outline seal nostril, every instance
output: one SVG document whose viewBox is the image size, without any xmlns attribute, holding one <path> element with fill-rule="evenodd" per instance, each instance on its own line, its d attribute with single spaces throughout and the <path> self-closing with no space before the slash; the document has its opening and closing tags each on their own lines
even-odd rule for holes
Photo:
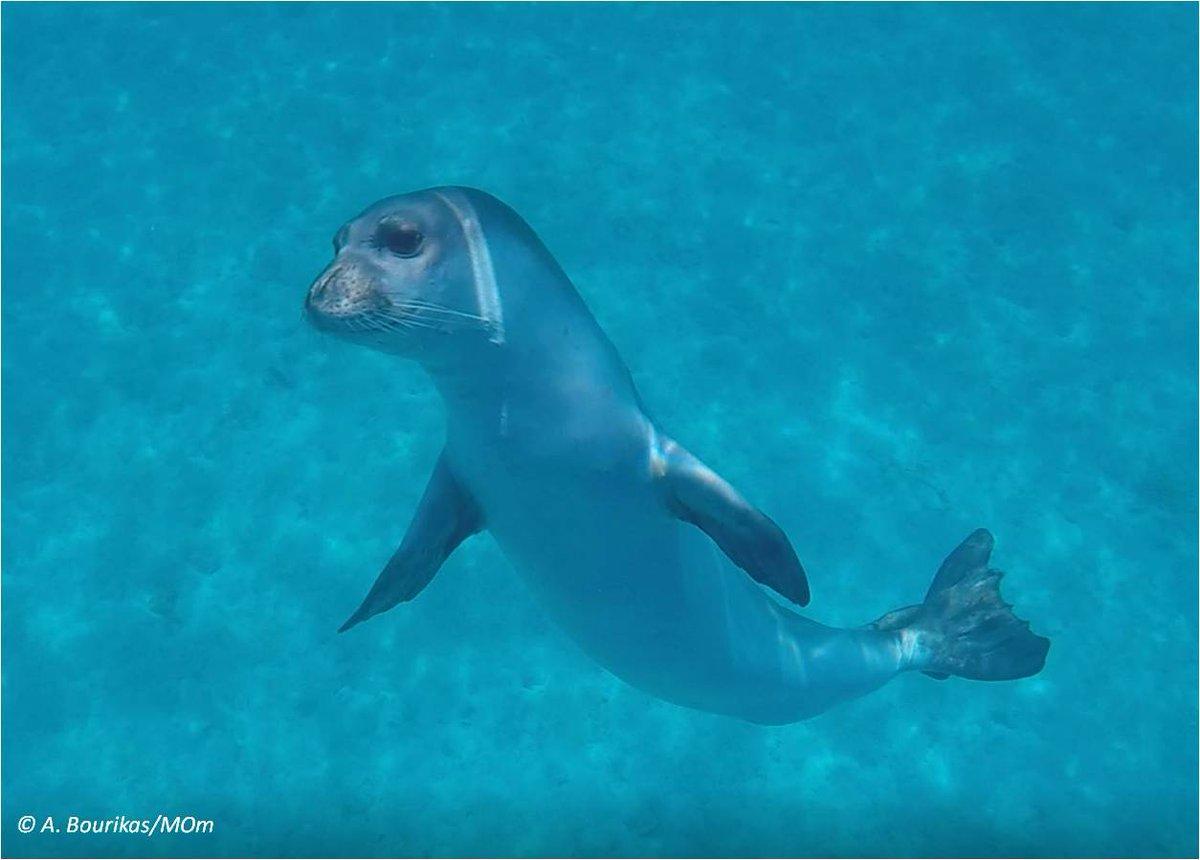
<svg viewBox="0 0 1200 860">
<path fill-rule="evenodd" d="M 322 276 L 311 286 L 305 297 L 304 306 L 306 312 L 311 315 L 316 316 L 320 315 L 322 309 L 319 305 L 326 291 L 328 281 L 327 277 Z"/>
<path fill-rule="evenodd" d="M 331 281 L 334 275 L 334 271 L 326 271 L 321 274 L 311 287 L 308 296 L 307 302 L 310 306 L 314 301 L 321 299 L 324 296 Z"/>
</svg>

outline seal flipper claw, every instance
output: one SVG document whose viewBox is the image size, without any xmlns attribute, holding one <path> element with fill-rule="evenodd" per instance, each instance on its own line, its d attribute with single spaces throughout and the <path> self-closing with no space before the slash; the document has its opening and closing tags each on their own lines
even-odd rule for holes
<svg viewBox="0 0 1200 860">
<path fill-rule="evenodd" d="M 432 579 L 444 561 L 462 541 L 483 528 L 483 517 L 476 503 L 453 475 L 443 456 L 439 459 L 403 541 L 382 571 L 359 607 L 339 629 L 339 633 L 416 596 Z"/>
<path fill-rule="evenodd" d="M 654 450 L 653 468 L 663 487 L 668 508 L 676 517 L 697 526 L 709 536 L 734 563 L 757 581 L 801 606 L 807 605 L 811 597 L 805 572 L 786 536 L 776 523 L 749 503 L 726 481 L 672 440 L 660 438 Z"/>
</svg>

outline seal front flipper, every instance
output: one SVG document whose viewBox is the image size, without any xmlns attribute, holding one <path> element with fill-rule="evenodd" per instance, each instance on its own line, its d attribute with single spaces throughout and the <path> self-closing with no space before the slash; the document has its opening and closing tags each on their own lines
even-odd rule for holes
<svg viewBox="0 0 1200 860">
<path fill-rule="evenodd" d="M 757 581 L 801 606 L 808 605 L 810 594 L 806 575 L 786 535 L 771 519 L 748 503 L 733 487 L 674 441 L 660 437 L 653 448 L 652 469 L 663 490 L 667 506 L 675 516 L 697 526 L 709 536 L 735 564 Z"/>
<path fill-rule="evenodd" d="M 415 597 L 432 579 L 444 561 L 462 541 L 484 528 L 482 515 L 474 500 L 453 474 L 443 454 L 439 459 L 403 541 L 380 574 L 360 606 L 337 632 L 344 632 L 357 624 Z"/>
</svg>

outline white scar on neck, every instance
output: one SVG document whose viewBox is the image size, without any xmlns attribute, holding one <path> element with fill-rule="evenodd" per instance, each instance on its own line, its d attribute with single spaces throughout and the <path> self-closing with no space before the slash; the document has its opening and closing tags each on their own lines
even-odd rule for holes
<svg viewBox="0 0 1200 860">
<path fill-rule="evenodd" d="M 436 191 L 435 193 L 453 213 L 463 232 L 471 264 L 478 309 L 490 332 L 490 340 L 498 345 L 504 342 L 503 318 L 492 261 L 477 213 L 465 196 L 455 191 Z"/>
</svg>

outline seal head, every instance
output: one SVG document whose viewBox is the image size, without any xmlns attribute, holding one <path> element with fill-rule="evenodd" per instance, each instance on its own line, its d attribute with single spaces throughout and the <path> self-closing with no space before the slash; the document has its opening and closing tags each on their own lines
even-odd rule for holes
<svg viewBox="0 0 1200 860">
<path fill-rule="evenodd" d="M 390 353 L 413 357 L 427 349 L 430 339 L 451 335 L 500 342 L 504 334 L 490 255 L 475 209 L 464 189 L 444 188 L 384 198 L 338 229 L 333 240 L 335 258 L 311 285 L 305 303 L 306 315 L 317 328 L 348 340 Z"/>
</svg>

